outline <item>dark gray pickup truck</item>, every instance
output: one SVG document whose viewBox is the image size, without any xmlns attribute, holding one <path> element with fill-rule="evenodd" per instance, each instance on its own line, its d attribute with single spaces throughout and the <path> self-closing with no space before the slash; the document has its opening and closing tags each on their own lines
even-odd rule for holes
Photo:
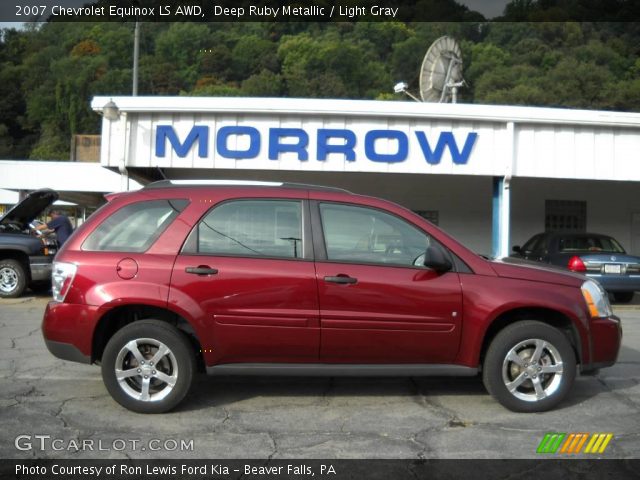
<svg viewBox="0 0 640 480">
<path fill-rule="evenodd" d="M 57 251 L 57 243 L 54 238 L 43 235 L 32 227 L 32 223 L 37 216 L 58 199 L 58 193 L 49 189 L 42 189 L 31 193 L 0 218 L 0 298 L 12 298 L 20 296 L 28 286 L 33 289 L 50 287 L 52 261 Z"/>
</svg>

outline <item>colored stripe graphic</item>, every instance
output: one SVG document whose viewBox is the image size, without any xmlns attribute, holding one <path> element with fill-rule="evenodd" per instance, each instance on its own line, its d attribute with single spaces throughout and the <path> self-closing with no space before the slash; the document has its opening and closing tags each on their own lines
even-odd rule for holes
<svg viewBox="0 0 640 480">
<path fill-rule="evenodd" d="M 553 454 L 557 453 L 564 454 L 577 454 L 581 453 L 594 454 L 601 454 L 605 451 L 613 437 L 613 433 L 596 433 L 592 434 L 583 432 L 575 433 L 566 433 L 548 432 L 543 438 L 535 452 L 545 454 Z"/>
<path fill-rule="evenodd" d="M 609 433 L 597 433 L 599 434 L 594 434 L 592 438 L 589 442 L 585 450 L 585 453 L 593 453 L 591 454 L 599 453 L 603 453 L 607 447 L 609 443 L 613 437 L 613 434 Z"/>
<path fill-rule="evenodd" d="M 541 442 L 538 447 L 537 452 L 538 453 L 552 454 L 556 452 L 562 441 L 566 435 L 566 433 L 547 433 Z"/>
</svg>

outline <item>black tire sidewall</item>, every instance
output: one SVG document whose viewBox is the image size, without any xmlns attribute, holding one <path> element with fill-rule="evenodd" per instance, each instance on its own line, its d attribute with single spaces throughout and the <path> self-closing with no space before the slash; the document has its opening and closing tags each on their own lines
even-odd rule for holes
<svg viewBox="0 0 640 480">
<path fill-rule="evenodd" d="M 547 324 L 537 321 L 520 321 L 505 328 L 497 334 L 488 348 L 483 367 L 483 381 L 489 393 L 508 409 L 517 412 L 540 412 L 550 410 L 562 401 L 572 387 L 576 374 L 576 356 L 570 342 L 563 332 Z M 502 366 L 504 358 L 511 348 L 520 342 L 532 338 L 537 338 L 547 341 L 557 349 L 562 359 L 563 365 L 563 374 L 561 384 L 556 392 L 544 399 L 536 402 L 528 402 L 517 398 L 508 391 L 502 379 Z"/>
<path fill-rule="evenodd" d="M 635 292 L 617 292 L 612 294 L 615 302 L 618 303 L 628 303 L 632 301 Z"/>
<path fill-rule="evenodd" d="M 15 298 L 20 296 L 24 291 L 26 287 L 27 283 L 27 274 L 24 267 L 20 261 L 15 259 L 2 259 L 0 262 L 0 269 L 5 268 L 9 268 L 15 271 L 18 277 L 17 287 L 12 292 L 8 293 L 0 291 L 0 298 Z"/>
<path fill-rule="evenodd" d="M 108 342 L 103 353 L 101 367 L 103 380 L 107 389 L 114 400 L 124 407 L 132 411 L 140 413 L 164 413 L 176 407 L 187 395 L 191 386 L 196 367 L 194 352 L 185 334 L 166 322 L 155 320 L 141 320 L 128 325 L 117 331 Z M 120 350 L 129 341 L 138 338 L 149 338 L 157 340 L 167 345 L 175 357 L 178 367 L 178 378 L 172 390 L 164 399 L 154 402 L 143 402 L 130 397 L 120 386 L 115 375 L 115 361 Z"/>
</svg>

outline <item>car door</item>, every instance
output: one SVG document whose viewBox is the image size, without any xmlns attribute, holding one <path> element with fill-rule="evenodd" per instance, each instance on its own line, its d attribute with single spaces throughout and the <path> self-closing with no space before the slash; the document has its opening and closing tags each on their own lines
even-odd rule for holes
<svg viewBox="0 0 640 480">
<path fill-rule="evenodd" d="M 458 351 L 462 316 L 462 294 L 459 276 L 455 271 L 440 273 L 420 265 L 427 247 L 438 243 L 423 231 L 401 218 L 378 209 L 354 205 L 320 201 L 312 203 L 316 260 L 316 268 L 320 308 L 321 342 L 320 357 L 324 362 L 373 363 L 409 363 L 446 362 L 453 360 Z"/>
<path fill-rule="evenodd" d="M 208 332 L 207 345 L 202 345 L 208 364 L 243 362 L 317 362 L 319 349 L 319 313 L 315 275 L 309 229 L 304 228 L 306 202 L 302 200 L 257 198 L 230 200 L 215 206 L 201 219 L 190 234 L 174 265 L 170 302 L 183 309 L 198 312 L 196 321 Z"/>
</svg>

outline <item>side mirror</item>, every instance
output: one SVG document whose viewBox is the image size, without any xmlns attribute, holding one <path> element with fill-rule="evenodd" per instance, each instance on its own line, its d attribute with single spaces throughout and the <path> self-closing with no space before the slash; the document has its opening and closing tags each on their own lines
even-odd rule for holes
<svg viewBox="0 0 640 480">
<path fill-rule="evenodd" d="M 452 270 L 453 266 L 451 262 L 446 254 L 442 248 L 438 246 L 433 245 L 428 247 L 424 255 L 424 266 L 430 268 L 439 273 L 443 273 Z"/>
<path fill-rule="evenodd" d="M 516 245 L 512 247 L 512 251 L 515 253 L 521 254 L 522 252 L 521 247 L 518 245 Z"/>
</svg>

